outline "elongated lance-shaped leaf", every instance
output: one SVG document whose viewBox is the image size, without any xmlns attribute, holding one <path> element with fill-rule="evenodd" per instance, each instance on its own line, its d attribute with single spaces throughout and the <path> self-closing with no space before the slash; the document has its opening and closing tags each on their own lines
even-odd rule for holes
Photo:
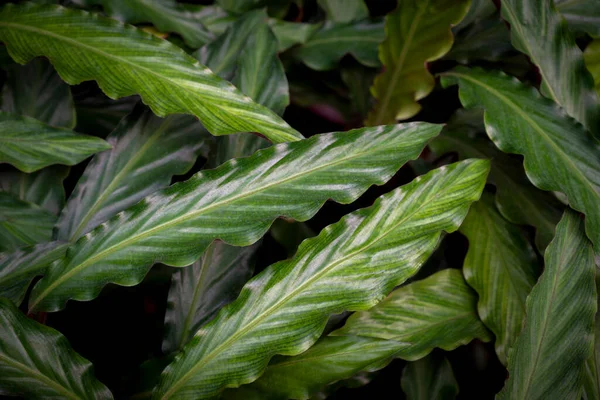
<svg viewBox="0 0 600 400">
<path fill-rule="evenodd" d="M 0 252 L 9 251 L 19 247 L 38 243 L 45 242 L 51 239 L 53 226 L 56 221 L 56 216 L 35 204 L 23 201 L 10 193 L 4 192 L 0 192 Z"/>
<path fill-rule="evenodd" d="M 91 363 L 76 353 L 71 347 L 65 337 L 55 330 L 28 319 L 8 299 L 0 298 L 0 394 L 22 396 L 32 399 L 113 399 L 112 395 L 108 389 L 93 376 Z"/>
<path fill-rule="evenodd" d="M 126 208 L 133 205 L 146 196 L 169 185 L 173 176 L 187 172 L 193 165 L 200 150 L 211 138 L 201 124 L 194 117 L 187 115 L 172 115 L 164 118 L 157 117 L 141 105 L 128 115 L 107 138 L 113 149 L 96 155 L 88 165 L 63 210 L 57 223 L 59 240 L 73 241 Z"/>
<path fill-rule="evenodd" d="M 17 305 L 21 304 L 25 296 L 27 289 L 34 277 L 43 275 L 50 264 L 65 255 L 68 244 L 62 242 L 54 241 L 25 247 L 14 250 L 12 252 L 0 253 L 0 297 L 7 298 Z"/>
<path fill-rule="evenodd" d="M 274 218 L 283 215 L 303 222 L 313 216 L 327 199 L 348 204 L 358 198 L 371 184 L 383 184 L 408 160 L 416 158 L 429 140 L 440 132 L 440 126 L 424 123 L 415 123 L 375 128 L 365 128 L 353 131 L 319 135 L 299 142 L 269 147 L 248 158 L 231 161 L 216 169 L 198 173 L 188 181 L 176 184 L 145 199 L 89 233 L 70 248 L 65 259 L 55 265 L 33 290 L 30 307 L 41 310 L 56 310 L 61 308 L 68 299 L 87 300 L 94 298 L 106 283 L 111 282 L 123 285 L 133 285 L 140 282 L 151 265 L 158 262 L 180 267 L 189 265 L 198 259 L 212 241 L 219 238 L 232 245 L 245 246 L 256 242 L 268 229 Z"/>
<path fill-rule="evenodd" d="M 92 154 L 112 148 L 102 139 L 90 136 L 78 134 L 70 130 L 52 127 L 32 118 L 0 111 L 0 163 L 10 163 L 22 171 L 27 172 L 32 172 L 53 164 L 75 165 Z"/>
<path fill-rule="evenodd" d="M 452 368 L 448 360 L 441 354 L 434 353 L 420 360 L 408 363 L 403 370 L 402 374 L 401 383 L 402 388 L 408 400 L 428 400 L 432 399 L 443 400 L 454 400 L 459 392 L 459 388 L 453 373 Z"/>
<path fill-rule="evenodd" d="M 24 66 L 16 64 L 8 68 L 7 79 L 2 89 L 0 100 L 2 111 L 28 116 L 55 127 L 74 128 L 76 121 L 76 115 L 70 88 L 58 75 L 47 61 L 41 59 L 37 59 Z"/>
<path fill-rule="evenodd" d="M 242 287 L 252 275 L 254 269 L 255 255 L 259 245 L 260 241 L 251 246 L 243 247 L 234 247 L 221 242 L 213 242 L 207 249 L 200 260 L 187 267 L 175 272 L 172 278 L 167 304 L 165 319 L 166 334 L 163 343 L 162 350 L 166 354 L 179 350 L 190 340 L 200 327 L 212 318 L 220 308 L 236 298 Z"/>
<path fill-rule="evenodd" d="M 367 20 L 345 24 L 327 22 L 304 43 L 293 51 L 294 56 L 309 67 L 316 70 L 327 70 L 335 68 L 339 62 L 346 54 L 350 54 L 363 65 L 374 67 L 379 65 L 377 54 L 377 45 L 385 39 L 384 22 Z"/>
<path fill-rule="evenodd" d="M 463 272 L 468 283 L 479 294 L 478 310 L 482 320 L 495 336 L 495 348 L 500 361 L 506 365 L 509 351 L 514 344 L 521 330 L 525 312 L 525 302 L 539 275 L 539 268 L 536 255 L 519 228 L 504 219 L 496 209 L 492 195 L 484 194 L 481 200 L 472 206 L 460 230 L 469 240 L 469 247 L 463 266 Z"/>
<path fill-rule="evenodd" d="M 213 135 L 222 135 L 240 132 L 259 132 L 275 143 L 298 140 L 303 137 L 268 109 L 253 102 L 229 83 L 221 79 L 173 44 L 133 27 L 114 20 L 85 12 L 51 5 L 41 6 L 26 3 L 21 5 L 8 4 L 0 10 L 0 38 L 6 45 L 11 56 L 20 63 L 26 63 L 37 55 L 49 58 L 59 74 L 68 84 L 76 84 L 88 80 L 96 80 L 103 91 L 113 99 L 138 93 L 158 116 L 176 113 L 196 115 Z M 75 53 L 79 55 L 75 62 L 70 55 Z"/>
<path fill-rule="evenodd" d="M 600 300 L 597 295 L 597 309 L 594 324 L 594 339 L 593 350 L 591 355 L 586 362 L 584 369 L 583 392 L 585 400 L 591 400 L 600 398 L 600 316 L 598 304 Z M 598 268 L 596 268 L 596 293 L 600 292 L 599 288 L 600 284 L 600 276 Z"/>
<path fill-rule="evenodd" d="M 594 39 L 586 48 L 584 54 L 584 58 L 586 65 L 594 80 L 595 84 L 595 88 L 598 93 L 600 93 L 600 39 Z"/>
<path fill-rule="evenodd" d="M 459 82 L 461 103 L 467 108 L 481 106 L 485 109 L 485 124 L 488 135 L 501 151 L 524 155 L 524 165 L 528 177 L 535 186 L 544 190 L 560 191 L 567 195 L 571 207 L 586 214 L 586 231 L 593 244 L 600 251 L 600 157 L 600 147 L 595 139 L 553 102 L 544 98 L 534 89 L 502 73 L 496 72 L 486 72 L 480 69 L 460 68 L 454 71 L 445 73 L 442 82 L 445 86 Z"/>
<path fill-rule="evenodd" d="M 504 388 L 497 397 L 500 399 L 580 399 L 581 394 L 585 361 L 592 355 L 594 318 L 597 308 L 596 299 L 594 251 L 591 244 L 585 235 L 581 218 L 578 214 L 568 210 L 558 224 L 556 236 L 545 252 L 545 270 L 527 300 L 524 327 L 510 356 L 509 363 L 509 378 Z"/>
<path fill-rule="evenodd" d="M 511 36 L 513 45 L 519 50 L 529 56 L 532 61 L 538 68 L 542 78 L 541 91 L 544 95 L 562 106 L 566 112 L 580 122 L 597 137 L 600 137 L 600 101 L 594 89 L 593 80 L 585 67 L 581 50 L 577 46 L 575 39 L 568 27 L 566 22 L 556 10 L 551 0 L 504 0 L 502 4 L 502 15 L 511 26 Z"/>
<path fill-rule="evenodd" d="M 67 176 L 69 171 L 69 167 L 59 166 L 52 166 L 30 174 L 15 171 L 9 172 L 3 172 L 0 176 L 0 190 L 11 193 L 21 200 L 35 204 L 49 211 L 54 214 L 58 214 L 63 207 L 65 202 L 65 193 L 63 185 L 63 181 Z"/>
<path fill-rule="evenodd" d="M 202 11 L 202 7 L 181 4 L 173 0 L 93 0 L 87 4 L 101 4 L 108 15 L 116 19 L 129 23 L 143 23 L 150 22 L 158 29 L 163 32 L 173 32 L 181 35 L 187 45 L 194 49 L 198 48 L 214 39 L 215 35 L 205 28 L 201 22 L 200 16 Z"/>
<path fill-rule="evenodd" d="M 460 22 L 469 9 L 470 0 L 405 0 L 399 2 L 396 10 L 386 16 L 385 23 L 386 39 L 379 47 L 379 58 L 385 67 L 384 72 L 375 78 L 371 91 L 377 102 L 366 121 L 367 125 L 378 125 L 392 123 L 399 119 L 406 119 L 418 113 L 421 108 L 417 101 L 427 96 L 434 88 L 434 78 L 427 70 L 426 63 L 440 58 L 450 50 L 453 42 L 451 26 Z"/>
<path fill-rule="evenodd" d="M 339 222 L 324 229 L 317 237 L 304 241 L 293 259 L 275 264 L 255 277 L 245 286 L 237 300 L 226 307 L 208 324 L 203 327 L 163 373 L 154 395 L 156 399 L 179 398 L 212 398 L 226 387 L 235 387 L 256 380 L 264 370 L 273 354 L 295 355 L 304 351 L 314 343 L 322 332 L 329 316 L 343 311 L 362 310 L 372 307 L 392 289 L 416 273 L 438 244 L 442 231 L 453 231 L 457 229 L 471 202 L 479 198 L 490 164 L 483 160 L 470 160 L 439 169 L 418 178 L 411 183 L 380 198 L 373 206 L 348 215 Z"/>
<path fill-rule="evenodd" d="M 368 311 L 352 315 L 343 328 L 320 340 L 305 352 L 296 356 L 274 358 L 264 373 L 256 382 L 225 392 L 225 399 L 306 399 L 331 388 L 330 384 L 353 376 L 362 371 L 373 371 L 384 367 L 393 358 L 417 360 L 429 353 L 436 347 L 452 350 L 475 339 L 490 341 L 490 334 L 479 319 L 476 308 L 477 294 L 468 286 L 459 270 L 446 269 L 422 280 L 411 283 L 396 290 L 385 300 Z M 377 326 L 384 326 L 390 323 L 389 330 L 378 330 Z M 362 327 L 369 327 L 372 322 L 374 328 L 361 331 Z"/>
<path fill-rule="evenodd" d="M 430 148 L 439 155 L 456 151 L 461 159 L 472 158 L 487 158 L 491 160 L 491 169 L 489 179 L 496 187 L 496 194 L 495 198 L 498 209 L 505 218 L 516 224 L 534 226 L 536 230 L 536 245 L 542 253 L 554 236 L 555 227 L 561 217 L 564 206 L 550 193 L 538 189 L 529 182 L 526 176 L 520 160 L 499 151 L 485 135 L 485 127 L 483 123 L 483 111 L 479 109 L 472 109 L 468 110 L 460 109 L 454 115 L 443 130 L 441 135 L 430 143 Z"/>
<path fill-rule="evenodd" d="M 600 37 L 600 2 L 593 0 L 554 0 L 555 7 L 559 12 L 567 21 L 570 28 L 576 31 L 589 33 L 593 37 Z"/>
<path fill-rule="evenodd" d="M 327 13 L 327 18 L 335 22 L 343 23 L 347 23 L 368 18 L 369 12 L 364 0 L 318 0 L 318 5 Z"/>
</svg>

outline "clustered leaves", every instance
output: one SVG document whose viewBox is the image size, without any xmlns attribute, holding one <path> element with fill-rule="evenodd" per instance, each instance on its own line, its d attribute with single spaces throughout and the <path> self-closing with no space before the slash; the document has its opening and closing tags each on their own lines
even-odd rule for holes
<svg viewBox="0 0 600 400">
<path fill-rule="evenodd" d="M 597 272 L 600 249 L 600 7 L 592 0 L 402 0 L 386 3 L 363 0 L 217 0 L 209 6 L 169 0 L 48 0 L 11 2 L 0 8 L 0 66 L 4 83 L 0 95 L 0 349 L 0 395 L 65 399 L 300 399 L 347 398 L 401 366 L 393 386 L 409 399 L 454 399 L 461 392 L 508 399 L 598 399 L 600 394 Z M 156 348 L 141 348 L 144 357 L 125 367 L 127 376 L 93 371 L 103 366 L 83 343 L 93 346 L 95 338 L 74 336 L 63 322 L 75 303 L 84 310 L 131 287 L 147 288 L 150 282 L 164 288 L 144 297 L 145 314 L 162 325 L 143 334 L 158 339 Z M 498 386 L 490 388 L 465 387 L 460 354 L 486 361 L 480 366 Z"/>
</svg>

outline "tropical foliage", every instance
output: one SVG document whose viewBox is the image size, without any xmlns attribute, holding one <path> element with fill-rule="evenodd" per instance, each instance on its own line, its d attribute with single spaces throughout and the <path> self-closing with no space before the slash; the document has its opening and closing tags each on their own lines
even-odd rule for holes
<svg viewBox="0 0 600 400">
<path fill-rule="evenodd" d="M 597 270 L 600 258 L 600 8 L 596 0 L 396 0 L 221 0 L 201 2 L 168 0 L 14 0 L 0 7 L 0 395 L 39 399 L 337 399 L 390 398 L 423 399 L 600 399 L 600 333 L 597 329 Z"/>
</svg>

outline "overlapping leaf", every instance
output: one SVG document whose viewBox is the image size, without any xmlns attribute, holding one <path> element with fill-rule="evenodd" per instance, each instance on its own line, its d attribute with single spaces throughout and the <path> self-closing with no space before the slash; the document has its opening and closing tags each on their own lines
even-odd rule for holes
<svg viewBox="0 0 600 400">
<path fill-rule="evenodd" d="M 58 6 L 39 6 L 27 3 L 20 5 L 7 4 L 0 12 L 0 38 L 7 46 L 12 58 L 24 64 L 36 56 L 47 56 L 63 79 L 72 85 L 87 80 L 96 80 L 104 92 L 112 99 L 138 93 L 159 117 L 174 113 L 192 114 L 198 117 L 209 131 L 215 135 L 221 135 L 239 132 L 259 132 L 275 143 L 302 139 L 301 135 L 268 109 L 253 102 L 229 83 L 221 79 L 173 44 L 144 32 L 111 19 Z M 77 61 L 72 61 L 72 53 L 78 54 Z"/>
<path fill-rule="evenodd" d="M 242 290 L 239 298 L 221 311 L 212 321 L 200 330 L 164 372 L 154 394 L 155 399 L 180 398 L 212 398 L 226 387 L 234 387 L 254 381 L 264 370 L 270 358 L 275 354 L 295 355 L 304 351 L 318 339 L 330 315 L 346 310 L 363 310 L 372 307 L 392 289 L 415 273 L 437 246 L 442 231 L 455 231 L 464 217 L 470 204 L 479 197 L 488 172 L 489 162 L 482 160 L 470 160 L 439 169 L 418 178 L 411 183 L 380 198 L 372 207 L 352 213 L 325 229 L 316 237 L 303 242 L 294 258 L 275 264 L 251 280 Z"/>
<path fill-rule="evenodd" d="M 525 301 L 537 279 L 539 267 L 535 253 L 519 228 L 505 220 L 495 208 L 493 196 L 484 194 L 481 200 L 472 206 L 460 230 L 469 240 L 469 248 L 464 263 L 463 272 L 468 283 L 479 294 L 478 310 L 482 320 L 495 336 L 496 353 L 503 364 L 507 364 L 508 354 L 520 333 L 525 313 Z"/>
<path fill-rule="evenodd" d="M 327 14 L 327 18 L 335 22 L 342 23 L 347 23 L 364 19 L 369 17 L 369 11 L 364 1 L 365 0 L 319 0 L 318 3 L 320 6 Z"/>
<path fill-rule="evenodd" d="M 112 148 L 103 140 L 95 137 L 78 134 L 72 131 L 47 125 L 32 118 L 0 111 L 0 163 L 10 163 L 22 171 L 27 172 L 33 172 L 49 165 L 56 164 L 75 165 L 92 154 Z"/>
<path fill-rule="evenodd" d="M 383 22 L 366 20 L 347 24 L 327 22 L 303 44 L 294 49 L 294 56 L 309 67 L 316 70 L 327 70 L 335 68 L 343 56 L 350 54 L 359 62 L 367 66 L 375 67 L 379 65 L 377 53 L 377 45 L 384 40 L 385 36 Z"/>
<path fill-rule="evenodd" d="M 584 54 L 584 58 L 586 65 L 594 80 L 595 84 L 595 88 L 598 93 L 600 93 L 600 39 L 596 39 L 589 44 L 585 50 Z"/>
<path fill-rule="evenodd" d="M 600 3 L 595 0 L 554 0 L 555 7 L 567 21 L 571 29 L 582 32 L 586 32 L 595 37 L 600 37 Z"/>
<path fill-rule="evenodd" d="M 557 235 L 545 252 L 545 270 L 527 300 L 525 325 L 510 356 L 509 365 L 509 378 L 505 387 L 499 395 L 498 399 L 581 399 L 581 394 L 585 362 L 592 354 L 594 316 L 597 308 L 596 299 L 594 251 L 591 244 L 585 236 L 583 224 L 579 215 L 568 210 L 557 227 Z"/>
<path fill-rule="evenodd" d="M 571 207 L 586 214 L 586 233 L 596 248 L 600 249 L 600 164 L 600 147 L 593 137 L 563 111 L 553 102 L 540 96 L 536 90 L 498 72 L 486 72 L 480 69 L 459 68 L 455 71 L 446 73 L 442 84 L 447 85 L 459 82 L 461 103 L 467 108 L 481 106 L 485 109 L 485 121 L 487 133 L 501 151 L 525 155 L 524 163 L 527 175 L 531 182 L 539 188 L 545 190 L 560 191 L 567 195 Z"/>
<path fill-rule="evenodd" d="M 111 282 L 123 285 L 134 285 L 141 280 L 150 266 L 158 262 L 174 266 L 186 266 L 196 261 L 213 240 L 219 238 L 232 245 L 241 246 L 252 244 L 262 236 L 276 217 L 283 215 L 302 221 L 312 217 L 327 198 L 345 204 L 357 199 L 370 185 L 385 183 L 404 162 L 417 157 L 428 140 L 439 133 L 440 126 L 423 123 L 415 123 L 319 135 L 303 141 L 273 146 L 255 153 L 252 157 L 231 161 L 214 170 L 200 172 L 188 181 L 176 184 L 143 200 L 91 232 L 70 248 L 65 259 L 52 267 L 48 274 L 34 288 L 30 304 L 32 308 L 43 310 L 56 310 L 61 308 L 68 299 L 87 300 L 94 298 L 106 283 Z"/>
<path fill-rule="evenodd" d="M 65 337 L 55 330 L 28 319 L 8 299 L 0 298 L 0 394 L 16 396 L 24 396 L 31 399 L 113 399 L 112 395 L 108 389 L 94 377 L 90 362 L 84 359 L 73 350 Z"/>
<path fill-rule="evenodd" d="M 155 116 L 141 105 L 119 124 L 113 133 L 106 138 L 112 146 L 112 150 L 97 154 L 89 164 L 70 197 L 57 222 L 58 239 L 72 242 L 126 208 L 133 205 L 146 196 L 169 185 L 172 176 L 185 173 L 192 167 L 202 146 L 206 144 L 210 137 L 204 128 L 194 117 L 187 115 L 172 115 L 164 119 Z"/>
<path fill-rule="evenodd" d="M 332 383 L 351 377 L 362 371 L 373 371 L 384 367 L 394 357 L 410 360 L 420 359 L 436 347 L 451 350 L 476 338 L 486 341 L 490 339 L 489 333 L 477 316 L 476 295 L 468 286 L 459 270 L 446 269 L 420 281 L 414 282 L 395 291 L 385 300 L 370 310 L 353 315 L 343 328 L 320 340 L 305 352 L 296 356 L 274 358 L 264 373 L 255 383 L 225 392 L 225 399 L 306 399 L 329 389 Z M 376 329 L 387 324 L 391 324 L 388 330 Z M 375 328 L 370 330 L 370 317 Z"/>
<path fill-rule="evenodd" d="M 58 75 L 47 61 L 37 59 L 24 66 L 14 65 L 9 68 L 6 81 L 1 91 L 1 107 L 3 111 L 16 114 L 28 116 L 55 127 L 74 128 L 76 121 L 76 115 L 70 88 Z"/>
<path fill-rule="evenodd" d="M 234 247 L 221 242 L 214 242 L 207 249 L 200 260 L 187 267 L 175 272 L 172 278 L 167 304 L 165 319 L 166 332 L 162 347 L 164 354 L 179 350 L 190 340 L 200 327 L 212 318 L 220 308 L 237 297 L 242 287 L 251 276 L 254 268 L 254 260 L 256 251 L 260 242 L 248 247 Z"/>
<path fill-rule="evenodd" d="M 593 81 L 586 69 L 581 52 L 576 43 L 574 37 L 564 20 L 556 10 L 551 1 L 545 0 L 507 0 L 502 2 L 502 15 L 510 23 L 512 43 L 515 47 L 530 57 L 531 61 L 538 67 L 542 80 L 541 90 L 543 94 L 562 106 L 567 113 L 579 121 L 596 136 L 600 135 L 600 101 L 594 89 Z"/>
<path fill-rule="evenodd" d="M 461 159 L 472 158 L 486 158 L 491 160 L 491 169 L 489 179 L 496 187 L 496 205 L 503 217 L 516 224 L 534 226 L 536 230 L 536 242 L 538 249 L 542 252 L 554 236 L 555 227 L 561 217 L 563 205 L 550 193 L 542 191 L 534 187 L 527 179 L 520 160 L 505 154 L 498 150 L 485 135 L 485 127 L 483 123 L 483 111 L 479 109 L 472 109 L 468 110 L 460 109 L 453 116 L 443 130 L 441 135 L 430 143 L 430 148 L 439 155 L 446 153 L 456 152 Z"/>
<path fill-rule="evenodd" d="M 386 16 L 385 29 L 387 38 L 379 47 L 379 57 L 385 68 L 383 73 L 375 78 L 371 91 L 378 102 L 367 118 L 367 125 L 378 125 L 392 123 L 399 119 L 405 119 L 415 115 L 421 109 L 417 101 L 428 95 L 434 87 L 434 78 L 427 70 L 426 63 L 440 58 L 450 50 L 453 42 L 451 26 L 458 23 L 466 14 L 470 4 L 470 0 L 407 0 L 399 2 L 396 10 Z"/>
<path fill-rule="evenodd" d="M 584 374 L 583 389 L 584 399 L 589 400 L 600 398 L 600 313 L 598 312 L 599 306 L 597 309 L 594 324 L 594 337 L 593 350 L 591 355 L 586 362 L 584 370 Z M 596 286 L 597 304 L 600 299 L 598 295 L 600 283 L 600 275 L 597 267 L 596 272 Z"/>
<path fill-rule="evenodd" d="M 38 243 L 45 242 L 51 239 L 53 226 L 56 221 L 55 215 L 33 203 L 26 202 L 22 200 L 10 193 L 4 192 L 0 192 L 0 252 L 9 251 L 19 247 Z"/>
<path fill-rule="evenodd" d="M 402 373 L 401 386 L 408 400 L 428 400 L 432 399 L 443 400 L 451 400 L 455 399 L 459 391 L 458 384 L 454 376 L 451 365 L 444 356 L 437 354 L 431 354 L 420 360 L 409 363 L 404 369 Z"/>
<path fill-rule="evenodd" d="M 280 52 L 286 50 L 295 45 L 306 43 L 311 36 L 319 29 L 320 24 L 316 23 L 298 23 L 280 20 L 278 19 L 269 19 L 269 24 L 278 41 L 279 45 L 278 49 Z"/>
</svg>

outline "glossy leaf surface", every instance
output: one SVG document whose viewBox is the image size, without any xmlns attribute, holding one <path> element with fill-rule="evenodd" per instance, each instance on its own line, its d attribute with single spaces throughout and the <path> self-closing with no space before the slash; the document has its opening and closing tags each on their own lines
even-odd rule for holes
<svg viewBox="0 0 600 400">
<path fill-rule="evenodd" d="M 369 186 L 386 182 L 404 162 L 417 157 L 427 142 L 440 131 L 440 126 L 424 123 L 415 123 L 319 135 L 299 142 L 269 147 L 256 153 L 250 157 L 231 161 L 216 169 L 198 173 L 188 181 L 176 184 L 147 198 L 116 216 L 80 240 L 69 250 L 66 258 L 54 266 L 33 290 L 30 307 L 41 310 L 56 310 L 62 308 L 68 299 L 87 300 L 93 299 L 107 282 L 130 286 L 139 283 L 151 265 L 158 262 L 173 266 L 186 266 L 196 261 L 211 242 L 218 238 L 232 245 L 245 246 L 256 242 L 266 231 L 275 218 L 282 215 L 301 221 L 311 218 L 328 198 L 343 203 L 350 203 L 361 195 Z"/>
<path fill-rule="evenodd" d="M 222 135 L 240 132 L 259 132 L 275 143 L 298 140 L 303 137 L 269 110 L 253 102 L 227 82 L 221 79 L 173 44 L 130 26 L 89 13 L 56 6 L 40 6 L 27 3 L 17 6 L 8 3 L 0 12 L 0 38 L 7 46 L 12 58 L 21 63 L 26 63 L 36 56 L 47 56 L 63 79 L 70 84 L 76 84 L 88 80 L 96 80 L 104 92 L 113 99 L 138 93 L 158 116 L 176 113 L 196 115 L 213 135 Z M 73 52 L 82 55 L 73 63 L 65 55 Z"/>
<path fill-rule="evenodd" d="M 343 23 L 347 23 L 367 18 L 369 15 L 369 11 L 364 1 L 365 0 L 318 0 L 318 3 L 327 15 L 327 18 L 335 22 Z"/>
<path fill-rule="evenodd" d="M 498 399 L 546 399 L 550 398 L 571 399 L 581 399 L 581 393 L 585 361 L 592 355 L 594 318 L 597 306 L 596 299 L 594 251 L 591 244 L 585 235 L 580 215 L 571 211 L 567 211 L 558 226 L 556 236 L 547 249 L 545 255 L 545 270 L 527 300 L 525 325 L 509 358 L 509 378 Z"/>
<path fill-rule="evenodd" d="M 226 387 L 234 387 L 256 380 L 265 369 L 270 358 L 276 354 L 295 355 L 303 352 L 314 343 L 322 332 L 329 316 L 347 310 L 365 310 L 375 305 L 392 289 L 416 273 L 436 247 L 442 231 L 450 232 L 457 229 L 472 202 L 479 198 L 489 169 L 489 162 L 481 160 L 470 160 L 439 169 L 418 178 L 413 182 L 382 197 L 371 207 L 349 214 L 336 223 L 323 230 L 317 237 L 304 241 L 293 258 L 273 265 L 248 282 L 237 300 L 225 308 L 208 324 L 200 330 L 164 372 L 153 396 L 157 399 L 178 398 L 212 398 Z"/>
</svg>

